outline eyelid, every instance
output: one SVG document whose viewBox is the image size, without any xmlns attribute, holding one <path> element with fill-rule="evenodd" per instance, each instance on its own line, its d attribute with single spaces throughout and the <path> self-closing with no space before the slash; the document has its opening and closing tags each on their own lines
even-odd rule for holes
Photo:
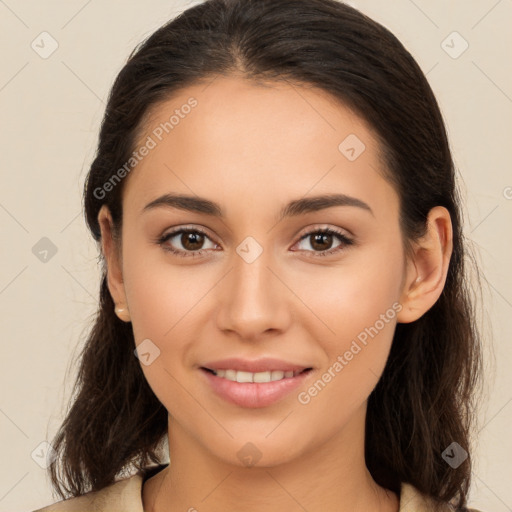
<svg viewBox="0 0 512 512">
<path fill-rule="evenodd" d="M 305 237 L 312 234 L 319 232 L 331 232 L 338 235 L 353 239 L 353 235 L 347 230 L 339 227 L 334 227 L 330 225 L 326 224 L 316 224 L 318 225 L 308 226 L 302 229 L 297 236 L 300 241 Z"/>
<path fill-rule="evenodd" d="M 215 237 L 210 234 L 209 230 L 201 226 L 191 225 L 180 225 L 170 228 L 167 232 L 167 230 L 161 235 L 157 237 L 157 240 L 166 237 L 174 236 L 182 232 L 198 232 L 205 235 L 213 241 Z"/>
</svg>

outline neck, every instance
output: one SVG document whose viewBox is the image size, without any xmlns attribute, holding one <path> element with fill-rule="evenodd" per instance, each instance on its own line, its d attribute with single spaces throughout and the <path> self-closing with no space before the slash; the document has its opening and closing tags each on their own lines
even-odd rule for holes
<svg viewBox="0 0 512 512">
<path fill-rule="evenodd" d="M 168 435 L 171 464 L 144 484 L 142 493 L 144 512 L 175 512 L 207 510 L 211 512 L 222 512 L 240 509 L 241 503 L 246 512 L 316 511 L 331 512 L 399 512 L 399 501 L 396 494 L 377 485 L 366 468 L 364 457 L 364 422 L 366 410 L 362 410 L 341 432 L 337 432 L 321 446 L 314 446 L 310 451 L 281 464 L 265 467 L 236 465 L 217 458 L 175 422 L 169 421 Z"/>
</svg>

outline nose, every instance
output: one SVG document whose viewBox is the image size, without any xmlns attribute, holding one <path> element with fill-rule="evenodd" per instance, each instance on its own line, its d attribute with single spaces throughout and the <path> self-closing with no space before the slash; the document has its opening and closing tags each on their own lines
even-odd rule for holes
<svg viewBox="0 0 512 512">
<path fill-rule="evenodd" d="M 234 333 L 241 339 L 253 341 L 270 333 L 282 333 L 289 327 L 292 316 L 291 310 L 293 306 L 291 302 L 293 294 L 286 285 L 286 279 L 280 275 L 268 255 L 269 251 L 264 251 L 253 261 L 249 258 L 245 258 L 243 253 L 234 255 L 232 268 L 219 285 L 218 292 L 217 327 L 225 333 Z"/>
</svg>

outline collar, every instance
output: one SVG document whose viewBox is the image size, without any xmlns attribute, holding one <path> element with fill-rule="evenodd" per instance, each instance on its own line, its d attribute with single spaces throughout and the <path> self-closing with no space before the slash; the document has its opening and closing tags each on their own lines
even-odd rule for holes
<svg viewBox="0 0 512 512">
<path fill-rule="evenodd" d="M 32 512 L 78 512 L 88 509 L 100 512 L 144 512 L 142 501 L 142 492 L 144 477 L 148 477 L 148 469 L 123 479 L 97 492 L 90 492 L 81 496 L 65 500 Z M 449 504 L 440 504 L 417 490 L 413 485 L 406 483 L 401 483 L 399 512 L 455 512 Z"/>
</svg>

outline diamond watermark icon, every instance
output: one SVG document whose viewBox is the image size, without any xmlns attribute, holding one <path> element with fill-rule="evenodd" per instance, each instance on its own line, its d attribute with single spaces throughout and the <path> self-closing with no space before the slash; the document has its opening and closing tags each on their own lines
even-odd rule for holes
<svg viewBox="0 0 512 512">
<path fill-rule="evenodd" d="M 43 59 L 47 59 L 58 49 L 59 45 L 56 39 L 52 35 L 45 31 L 42 31 L 31 43 L 31 48 Z"/>
<path fill-rule="evenodd" d="M 135 356 L 146 366 L 151 365 L 160 355 L 160 350 L 158 346 L 149 339 L 145 339 L 138 345 L 134 351 Z"/>
<path fill-rule="evenodd" d="M 244 239 L 238 246 L 236 250 L 240 257 L 247 263 L 252 263 L 262 254 L 263 250 L 262 246 L 252 237 L 250 236 Z"/>
<path fill-rule="evenodd" d="M 31 458 L 43 469 L 47 469 L 55 459 L 57 457 L 57 453 L 54 449 L 51 444 L 46 441 L 42 441 L 31 453 Z"/>
<path fill-rule="evenodd" d="M 32 252 L 41 262 L 46 263 L 57 253 L 57 247 L 50 239 L 46 237 L 42 237 L 32 248 Z"/>
<path fill-rule="evenodd" d="M 456 442 L 452 442 L 442 453 L 442 457 L 451 467 L 455 469 L 459 467 L 468 457 L 468 453 Z"/>
<path fill-rule="evenodd" d="M 247 442 L 237 453 L 239 460 L 246 466 L 250 467 L 257 463 L 261 458 L 262 454 L 260 450 L 251 442 Z"/>
<path fill-rule="evenodd" d="M 354 134 L 350 134 L 339 144 L 338 148 L 341 153 L 350 161 L 354 161 L 365 151 L 366 147 L 364 143 Z"/>
<path fill-rule="evenodd" d="M 469 48 L 469 44 L 458 31 L 452 31 L 441 43 L 441 48 L 453 59 L 457 59 Z"/>
</svg>

